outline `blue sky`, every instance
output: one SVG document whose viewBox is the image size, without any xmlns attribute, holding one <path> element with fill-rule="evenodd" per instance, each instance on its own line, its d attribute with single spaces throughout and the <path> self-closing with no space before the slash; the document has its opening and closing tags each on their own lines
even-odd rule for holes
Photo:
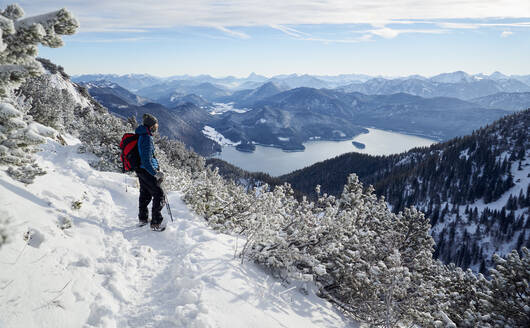
<svg viewBox="0 0 530 328">
<path fill-rule="evenodd" d="M 463 70 L 469 73 L 490 73 L 500 71 L 506 74 L 530 74 L 530 1 L 526 0 L 310 0 L 232 0 L 226 1 L 204 0 L 164 0 L 151 2 L 134 0 L 57 1 L 53 0 L 29 1 L 17 1 L 29 16 L 65 7 L 77 17 L 81 26 L 78 33 L 64 38 L 65 46 L 57 49 L 40 48 L 40 55 L 64 66 L 69 74 L 96 73 L 146 73 L 159 76 L 209 74 L 215 76 L 245 76 L 252 72 L 268 76 L 292 73 L 326 75 L 357 73 L 373 75 L 398 76 L 417 74 L 429 76 L 444 72 Z"/>
</svg>

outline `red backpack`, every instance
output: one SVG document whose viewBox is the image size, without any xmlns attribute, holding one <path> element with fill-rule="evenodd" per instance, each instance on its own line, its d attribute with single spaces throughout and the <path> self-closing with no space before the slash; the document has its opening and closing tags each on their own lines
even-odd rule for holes
<svg viewBox="0 0 530 328">
<path fill-rule="evenodd" d="M 139 135 L 132 133 L 125 133 L 122 138 L 120 143 L 121 153 L 120 157 L 122 162 L 122 172 L 133 171 L 140 167 L 141 161 L 139 152 L 138 147 L 138 141 Z"/>
</svg>

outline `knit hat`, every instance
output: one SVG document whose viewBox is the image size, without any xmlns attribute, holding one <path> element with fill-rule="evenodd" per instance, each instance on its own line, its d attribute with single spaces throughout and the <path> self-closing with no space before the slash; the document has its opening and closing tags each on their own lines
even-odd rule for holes
<svg viewBox="0 0 530 328">
<path fill-rule="evenodd" d="M 146 113 L 143 116 L 143 125 L 148 126 L 146 127 L 151 127 L 158 123 L 158 121 L 153 115 Z"/>
</svg>

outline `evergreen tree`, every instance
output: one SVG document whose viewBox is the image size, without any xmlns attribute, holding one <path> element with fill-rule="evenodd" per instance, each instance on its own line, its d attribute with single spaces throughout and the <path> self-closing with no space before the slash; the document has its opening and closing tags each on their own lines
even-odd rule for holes
<svg viewBox="0 0 530 328">
<path fill-rule="evenodd" d="M 74 34 L 79 24 L 67 10 L 63 9 L 47 14 L 21 19 L 24 14 L 23 10 L 17 4 L 7 6 L 5 10 L 0 12 L 0 154 L 0 165 L 7 165 L 9 174 L 14 178 L 26 183 L 31 183 L 36 175 L 45 174 L 34 161 L 32 154 L 37 150 L 36 145 L 44 142 L 46 137 L 55 137 L 55 130 L 35 122 L 29 113 L 32 108 L 15 96 L 14 90 L 29 77 L 41 74 L 43 70 L 41 64 L 35 59 L 39 44 L 51 47 L 59 47 L 63 44 L 60 35 Z"/>
<path fill-rule="evenodd" d="M 490 293 L 482 295 L 486 308 L 483 314 L 490 316 L 492 325 L 496 327 L 530 327 L 530 289 L 528 283 L 530 280 L 530 251 L 526 248 L 522 248 L 522 257 L 515 250 L 508 254 L 504 260 L 495 254 L 494 259 L 496 266 L 490 271 L 491 275 L 491 280 L 489 284 Z"/>
</svg>

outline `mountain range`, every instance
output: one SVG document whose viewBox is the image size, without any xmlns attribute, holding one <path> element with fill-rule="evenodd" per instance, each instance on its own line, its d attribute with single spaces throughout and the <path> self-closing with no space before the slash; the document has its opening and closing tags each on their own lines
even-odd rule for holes
<svg viewBox="0 0 530 328">
<path fill-rule="evenodd" d="M 338 88 L 345 92 L 359 92 L 372 95 L 376 94 L 380 95 L 398 93 L 406 93 L 423 97 L 451 97 L 466 100 L 485 96 L 501 92 L 530 92 L 530 86 L 516 79 L 510 78 L 504 80 L 484 79 L 480 79 L 467 75 L 463 75 L 457 72 L 450 75 L 441 76 L 437 76 L 430 79 L 420 79 L 416 78 L 408 79 L 393 79 L 393 80 L 378 78 L 367 81 L 363 83 L 354 83 Z"/>
<path fill-rule="evenodd" d="M 190 101 L 201 107 L 207 106 L 214 102 L 233 102 L 240 107 L 249 107 L 258 101 L 277 93 L 301 87 L 317 89 L 330 89 L 346 93 L 358 92 L 368 95 L 389 95 L 397 93 L 405 93 L 426 98 L 444 97 L 455 98 L 476 103 L 482 107 L 510 110 L 520 110 L 530 106 L 525 93 L 530 92 L 530 75 L 505 75 L 497 71 L 489 75 L 483 74 L 471 75 L 461 71 L 440 74 L 429 78 L 418 75 L 395 78 L 371 77 L 366 75 L 346 74 L 334 76 L 290 75 L 280 75 L 269 78 L 252 73 L 246 78 L 227 77 L 223 78 L 215 78 L 208 75 L 192 76 L 177 76 L 162 78 L 146 75 L 84 75 L 73 77 L 73 81 L 83 83 L 98 81 L 114 82 L 139 96 L 170 107 Z M 490 96 L 494 98 L 481 99 Z"/>
<path fill-rule="evenodd" d="M 506 111 L 495 107 L 494 105 L 510 104 L 509 109 L 525 105 L 525 94 L 517 93 L 491 95 L 488 99 L 476 98 L 477 103 L 446 97 L 427 98 L 404 93 L 385 95 L 368 95 L 356 92 L 347 93 L 339 89 L 319 89 L 303 87 L 288 89 L 273 82 L 268 82 L 255 89 L 238 91 L 231 93 L 226 89 L 219 88 L 208 82 L 196 85 L 178 80 L 166 85 L 166 90 L 154 85 L 139 91 L 141 98 L 108 81 L 91 82 L 86 85 L 90 93 L 112 112 L 122 116 L 135 115 L 145 112 L 146 99 L 157 99 L 148 108 L 163 117 L 173 117 L 164 122 L 168 127 L 161 127 L 161 131 L 172 137 L 178 136 L 180 140 L 190 140 L 186 143 L 204 155 L 220 150 L 198 137 L 206 125 L 214 128 L 225 137 L 240 144 L 237 149 L 252 152 L 256 144 L 270 145 L 286 150 L 304 150 L 303 143 L 316 138 L 326 140 L 346 140 L 366 131 L 363 127 L 372 127 L 425 136 L 438 140 L 446 140 L 459 135 L 464 135 L 505 115 Z M 239 108 L 248 108 L 243 111 L 230 111 L 217 115 L 207 115 L 213 105 L 207 98 L 230 103 Z M 192 116 L 200 121 L 189 120 L 183 123 L 181 118 L 175 116 L 176 111 L 171 109 L 186 105 L 197 114 Z M 186 137 L 182 134 L 191 134 L 195 137 Z M 179 128 L 180 132 L 172 131 Z"/>
<path fill-rule="evenodd" d="M 466 99 L 480 97 L 499 92 L 530 92 L 530 75 L 505 75 L 499 72 L 495 72 L 489 75 L 483 74 L 470 75 L 462 71 L 443 73 L 429 78 L 418 75 L 392 78 L 388 77 L 375 77 L 359 74 L 345 74 L 334 76 L 301 75 L 295 74 L 274 76 L 270 78 L 253 73 L 244 78 L 231 77 L 217 78 L 208 75 L 192 76 L 182 75 L 163 78 L 142 74 L 114 75 L 79 75 L 72 78 L 73 82 L 88 82 L 98 80 L 105 80 L 116 83 L 134 92 L 157 85 L 157 89 L 169 89 L 209 83 L 221 89 L 233 91 L 248 89 L 254 89 L 268 82 L 273 82 L 282 88 L 287 88 L 291 89 L 301 87 L 334 89 L 339 88 L 349 92 L 354 91 L 370 94 L 388 94 L 402 92 L 427 97 L 445 96 Z M 138 93 L 138 94 L 150 98 L 144 94 Z M 141 93 L 148 92 L 148 88 Z"/>
</svg>

